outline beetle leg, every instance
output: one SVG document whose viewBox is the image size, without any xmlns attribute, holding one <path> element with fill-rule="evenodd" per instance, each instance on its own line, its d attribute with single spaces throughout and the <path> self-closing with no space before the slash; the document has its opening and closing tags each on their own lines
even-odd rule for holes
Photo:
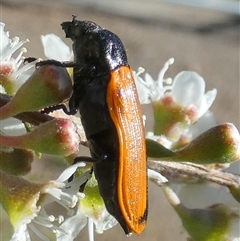
<svg viewBox="0 0 240 241">
<path fill-rule="evenodd" d="M 72 62 L 67 62 L 69 61 L 63 62 L 59 61 L 51 59 L 52 60 L 44 60 L 36 63 L 36 68 L 46 65 L 52 65 L 66 68 L 69 67 L 75 67 L 76 63 Z"/>
<path fill-rule="evenodd" d="M 36 63 L 36 66 L 37 68 L 45 65 L 52 65 L 65 68 L 89 68 L 89 66 L 87 66 L 73 62 L 69 61 L 63 62 L 52 59 L 50 60 L 44 60 Z"/>
<path fill-rule="evenodd" d="M 85 75 L 90 74 L 92 74 L 95 70 L 96 67 L 94 66 L 85 65 L 74 62 L 69 61 L 63 62 L 62 62 L 55 60 L 51 59 L 53 60 L 44 60 L 36 63 L 36 68 L 46 65 L 52 65 L 65 68 L 74 68 L 78 69 L 78 71 Z"/>
<path fill-rule="evenodd" d="M 44 61 L 37 62 L 35 66 L 36 66 L 36 68 L 46 65 L 49 65 L 62 66 L 62 62 L 55 60 L 42 60 Z"/>
<path fill-rule="evenodd" d="M 37 62 L 35 66 L 36 66 L 36 68 L 46 65 L 52 65 L 65 68 L 76 68 L 74 67 L 81 68 L 90 68 L 84 65 L 69 61 L 67 61 L 63 62 L 52 59 L 50 60 L 43 60 L 39 62 Z"/>
<path fill-rule="evenodd" d="M 25 59 L 24 57 L 23 63 L 25 64 L 26 63 L 30 63 L 38 59 L 34 57 L 26 57 Z"/>
<path fill-rule="evenodd" d="M 42 111 L 41 109 L 41 113 L 46 114 L 48 114 L 56 110 L 62 109 L 67 115 L 68 113 L 69 112 L 64 104 L 60 104 L 58 105 L 51 106 L 44 108 Z"/>
<path fill-rule="evenodd" d="M 91 158 L 93 157 L 83 156 L 79 156 L 81 157 L 76 157 L 74 160 L 73 164 L 75 164 L 79 162 L 88 162 L 95 163 L 100 161 L 97 159 Z"/>
<path fill-rule="evenodd" d="M 72 109 L 68 110 L 66 106 L 64 104 L 61 104 L 57 105 L 51 106 L 44 108 L 45 109 L 41 110 L 41 113 L 46 114 L 48 114 L 54 111 L 58 110 L 62 109 L 60 110 L 63 110 L 64 113 L 68 115 L 75 115 L 77 111 L 77 109 Z"/>
</svg>

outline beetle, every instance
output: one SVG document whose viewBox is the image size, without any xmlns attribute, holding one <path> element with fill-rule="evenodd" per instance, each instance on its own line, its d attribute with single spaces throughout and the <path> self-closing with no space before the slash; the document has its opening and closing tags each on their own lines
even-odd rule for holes
<svg viewBox="0 0 240 241">
<path fill-rule="evenodd" d="M 101 196 L 109 213 L 115 217 L 120 224 L 127 235 L 133 232 L 139 234 L 145 229 L 147 218 L 148 209 L 147 192 L 147 172 L 146 151 L 144 129 L 140 104 L 132 72 L 127 60 L 126 51 L 122 42 L 118 36 L 110 31 L 101 27 L 93 22 L 89 21 L 78 21 L 74 15 L 72 21 L 63 22 L 61 25 L 66 34 L 66 38 L 70 38 L 73 42 L 74 63 L 66 62 L 64 66 L 69 66 L 73 67 L 73 93 L 69 101 L 70 114 L 74 114 L 79 110 L 82 123 L 88 141 L 94 173 L 98 182 L 99 190 Z M 80 157 L 75 160 L 85 160 Z"/>
</svg>

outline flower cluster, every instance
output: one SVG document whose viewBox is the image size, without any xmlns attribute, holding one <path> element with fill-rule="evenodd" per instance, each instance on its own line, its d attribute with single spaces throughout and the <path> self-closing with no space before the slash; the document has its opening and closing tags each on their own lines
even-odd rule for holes
<svg viewBox="0 0 240 241">
<path fill-rule="evenodd" d="M 118 224 L 116 219 L 109 214 L 99 193 L 97 181 L 91 171 L 91 166 L 81 162 L 67 167 L 57 180 L 38 183 L 33 182 L 28 178 L 22 176 L 30 173 L 32 164 L 36 155 L 47 154 L 63 157 L 68 163 L 72 163 L 77 154 L 79 143 L 86 144 L 86 138 L 79 118 L 66 116 L 62 111 L 55 111 L 49 115 L 45 115 L 34 112 L 56 105 L 61 104 L 68 100 L 72 92 L 72 81 L 68 70 L 54 65 L 35 68 L 38 59 L 24 59 L 25 48 L 20 48 L 29 40 L 21 41 L 16 37 L 10 40 L 9 33 L 4 31 L 4 23 L 0 23 L 0 34 L 2 38 L 2 44 L 0 48 L 0 84 L 1 96 L 12 96 L 7 103 L 1 104 L 0 115 L 1 126 L 0 141 L 0 201 L 7 214 L 14 229 L 11 241 L 31 241 L 31 232 L 43 240 L 49 240 L 53 236 L 56 241 L 73 241 L 88 223 L 89 229 L 89 240 L 94 241 L 94 230 L 100 234 Z M 151 104 L 154 111 L 154 130 L 146 135 L 147 152 L 149 164 L 148 178 L 161 187 L 167 198 L 180 218 L 185 229 L 192 240 L 210 241 L 240 240 L 237 228 L 240 221 L 236 208 L 240 199 L 240 190 L 239 179 L 221 172 L 222 168 L 240 159 L 240 138 L 239 133 L 235 126 L 229 123 L 217 125 L 213 114 L 209 110 L 218 92 L 214 89 L 205 93 L 205 81 L 198 73 L 189 71 L 183 71 L 174 78 L 164 78 L 165 73 L 175 60 L 169 59 L 164 65 L 155 81 L 148 73 L 142 78 L 143 68 L 133 73 L 141 104 Z M 50 34 L 41 37 L 46 58 L 61 61 L 70 61 L 73 57 L 72 50 L 57 36 Z M 200 203 L 197 208 L 183 198 L 190 195 L 197 197 L 201 192 L 216 193 L 222 192 L 227 199 L 218 198 L 218 203 L 212 200 L 206 203 Z M 178 173 L 182 183 L 178 188 L 178 196 L 170 184 Z M 202 184 L 188 185 L 188 179 L 193 184 L 197 177 L 206 180 L 217 183 L 213 185 Z M 62 207 L 61 212 L 57 217 L 48 207 L 56 204 Z M 15 117 L 24 119 L 24 124 Z M 19 54 L 14 58 L 14 54 L 20 50 Z"/>
<path fill-rule="evenodd" d="M 35 70 L 35 65 L 38 60 L 34 60 L 24 59 L 23 54 L 27 52 L 25 48 L 20 49 L 20 53 L 14 59 L 14 55 L 24 43 L 29 41 L 19 41 L 18 36 L 10 40 L 9 33 L 4 31 L 4 23 L 0 23 L 0 30 L 1 39 L 0 72 L 1 70 L 0 78 L 1 94 L 6 94 L 12 97 L 9 102 L 1 107 L 1 129 L 0 140 L 1 144 L 0 153 L 0 161 L 1 165 L 0 178 L 1 203 L 9 217 L 14 229 L 14 233 L 11 240 L 30 240 L 28 229 L 30 229 L 40 237 L 45 237 L 35 226 L 38 225 L 50 228 L 56 232 L 59 228 L 56 222 L 63 223 L 63 218 L 56 218 L 51 215 L 47 215 L 44 207 L 47 203 L 57 202 L 70 211 L 84 195 L 75 190 L 70 194 L 68 193 L 72 188 L 65 189 L 65 183 L 70 176 L 75 172 L 74 166 L 66 170 L 58 180 L 45 183 L 37 184 L 28 181 L 18 176 L 27 175 L 31 170 L 31 165 L 35 157 L 35 153 L 45 153 L 63 156 L 68 156 L 78 151 L 80 139 L 77 129 L 76 124 L 68 119 L 58 118 L 53 119 L 38 126 L 30 125 L 30 122 L 25 124 L 12 117 L 22 112 L 39 110 L 48 106 L 60 103 L 69 97 L 72 91 L 72 86 L 71 81 L 65 69 L 45 66 Z M 82 180 L 79 180 L 79 185 L 87 181 L 82 176 Z M 76 165 L 82 167 L 85 165 L 81 163 Z"/>
</svg>

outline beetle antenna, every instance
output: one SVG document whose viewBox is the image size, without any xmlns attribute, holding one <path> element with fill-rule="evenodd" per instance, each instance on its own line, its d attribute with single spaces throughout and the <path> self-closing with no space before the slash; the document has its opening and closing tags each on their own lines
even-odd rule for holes
<svg viewBox="0 0 240 241">
<path fill-rule="evenodd" d="M 76 15 L 72 15 L 72 19 L 73 17 L 72 22 L 73 24 L 76 20 L 77 15 L 76 17 Z"/>
</svg>

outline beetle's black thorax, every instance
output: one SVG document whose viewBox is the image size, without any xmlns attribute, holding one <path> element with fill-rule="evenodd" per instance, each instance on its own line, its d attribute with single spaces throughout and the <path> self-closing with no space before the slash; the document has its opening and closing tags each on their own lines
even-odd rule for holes
<svg viewBox="0 0 240 241">
<path fill-rule="evenodd" d="M 127 59 L 125 50 L 123 45 L 120 39 L 113 33 L 107 30 L 103 29 L 98 29 L 85 34 L 84 34 L 81 39 L 75 39 L 73 45 L 73 49 L 75 58 L 75 62 L 81 65 L 90 67 L 90 73 L 87 75 L 94 77 L 104 75 L 110 71 L 115 69 L 120 66 L 127 65 Z"/>
</svg>

